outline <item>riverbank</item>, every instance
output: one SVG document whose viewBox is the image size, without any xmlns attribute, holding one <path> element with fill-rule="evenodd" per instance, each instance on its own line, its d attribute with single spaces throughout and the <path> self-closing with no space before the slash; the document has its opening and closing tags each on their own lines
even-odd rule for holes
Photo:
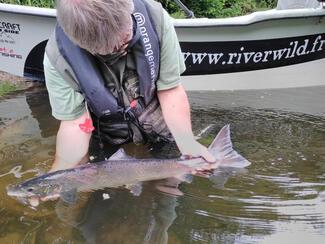
<svg viewBox="0 0 325 244">
<path fill-rule="evenodd" d="M 13 75 L 10 74 L 5 72 L 0 71 L 0 97 L 5 95 L 16 91 L 25 90 L 32 87 L 36 85 L 36 83 L 31 80 L 27 79 L 26 78 Z"/>
</svg>

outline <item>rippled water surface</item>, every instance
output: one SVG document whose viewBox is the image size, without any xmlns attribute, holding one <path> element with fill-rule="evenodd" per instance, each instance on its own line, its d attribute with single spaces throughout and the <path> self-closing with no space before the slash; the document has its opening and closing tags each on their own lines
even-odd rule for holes
<svg viewBox="0 0 325 244">
<path fill-rule="evenodd" d="M 317 88 L 260 92 L 200 93 L 190 93 L 193 127 L 196 134 L 201 136 L 201 141 L 208 145 L 222 126 L 229 123 L 231 127 L 234 147 L 253 163 L 245 169 L 223 168 L 215 171 L 210 179 L 195 177 L 192 183 L 182 183 L 179 188 L 185 195 L 176 197 L 157 192 L 150 183 L 145 183 L 143 193 L 137 198 L 124 189 L 109 189 L 81 195 L 77 204 L 68 205 L 60 201 L 45 203 L 35 210 L 25 206 L 7 196 L 5 188 L 8 184 L 16 183 L 47 171 L 52 163 L 55 151 L 55 136 L 58 125 L 51 117 L 47 94 L 40 90 L 13 95 L 0 101 L 0 243 L 250 243 L 325 243 L 325 107 L 324 103 L 325 87 Z M 145 154 L 145 149 L 128 146 L 128 153 L 141 151 Z"/>
</svg>

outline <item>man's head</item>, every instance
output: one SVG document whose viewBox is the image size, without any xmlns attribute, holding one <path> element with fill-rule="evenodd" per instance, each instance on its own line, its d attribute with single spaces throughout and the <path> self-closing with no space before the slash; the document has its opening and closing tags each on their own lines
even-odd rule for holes
<svg viewBox="0 0 325 244">
<path fill-rule="evenodd" d="M 109 54 L 121 48 L 132 36 L 132 20 L 131 15 L 133 11 L 134 7 L 132 0 L 56 0 L 57 17 L 58 21 L 64 31 L 74 43 L 93 54 Z"/>
</svg>

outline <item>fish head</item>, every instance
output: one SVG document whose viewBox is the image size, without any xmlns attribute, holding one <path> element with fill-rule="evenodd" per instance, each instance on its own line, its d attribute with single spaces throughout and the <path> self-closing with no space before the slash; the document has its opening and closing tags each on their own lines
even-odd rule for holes
<svg viewBox="0 0 325 244">
<path fill-rule="evenodd" d="M 42 181 L 37 181 L 31 180 L 19 184 L 13 185 L 8 185 L 7 188 L 7 192 L 8 196 L 9 196 L 20 199 L 24 199 L 35 198 L 35 197 L 40 198 L 48 197 L 56 195 L 59 193 L 62 187 L 61 185 L 53 182 L 44 180 Z"/>
</svg>

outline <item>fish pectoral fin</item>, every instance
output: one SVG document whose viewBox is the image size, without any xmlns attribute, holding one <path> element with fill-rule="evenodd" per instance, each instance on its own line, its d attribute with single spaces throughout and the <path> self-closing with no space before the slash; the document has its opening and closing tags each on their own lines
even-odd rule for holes
<svg viewBox="0 0 325 244">
<path fill-rule="evenodd" d="M 157 184 L 156 186 L 155 184 L 156 189 L 161 192 L 169 195 L 176 196 L 182 196 L 185 194 L 176 187 L 174 187 L 162 185 Z"/>
<path fill-rule="evenodd" d="M 142 192 L 142 186 L 141 182 L 139 182 L 134 184 L 128 185 L 125 186 L 125 187 L 130 190 L 131 193 L 135 196 L 140 196 L 140 195 Z"/>
<path fill-rule="evenodd" d="M 65 202 L 71 204 L 71 203 L 75 203 L 77 200 L 77 189 L 75 188 L 71 190 L 66 192 L 62 192 L 60 195 L 60 198 Z"/>
<path fill-rule="evenodd" d="M 173 177 L 182 182 L 191 183 L 193 180 L 193 176 L 190 174 L 182 174 L 184 175 L 180 175 Z"/>
</svg>

